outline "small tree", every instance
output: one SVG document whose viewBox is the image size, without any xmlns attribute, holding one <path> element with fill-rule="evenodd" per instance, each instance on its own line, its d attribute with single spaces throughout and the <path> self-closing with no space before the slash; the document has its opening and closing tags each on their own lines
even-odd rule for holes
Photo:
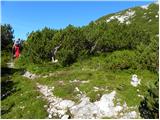
<svg viewBox="0 0 160 120">
<path fill-rule="evenodd" d="M 11 25 L 9 24 L 3 24 L 5 25 L 1 25 L 1 50 L 4 51 L 2 50 L 10 51 L 13 43 L 13 38 L 14 38 L 13 34 L 14 32 Z"/>
<path fill-rule="evenodd" d="M 157 80 L 154 85 L 150 86 L 144 100 L 142 101 L 140 105 L 139 110 L 141 114 L 141 117 L 148 119 L 158 119 L 159 117 L 159 80 Z"/>
</svg>

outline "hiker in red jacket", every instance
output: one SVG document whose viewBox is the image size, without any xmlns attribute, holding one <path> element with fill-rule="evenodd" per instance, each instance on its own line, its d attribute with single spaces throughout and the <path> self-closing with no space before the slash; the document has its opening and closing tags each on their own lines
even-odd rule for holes
<svg viewBox="0 0 160 120">
<path fill-rule="evenodd" d="M 12 48 L 14 56 L 16 59 L 20 56 L 20 39 L 19 39 L 15 41 L 13 47 Z"/>
</svg>

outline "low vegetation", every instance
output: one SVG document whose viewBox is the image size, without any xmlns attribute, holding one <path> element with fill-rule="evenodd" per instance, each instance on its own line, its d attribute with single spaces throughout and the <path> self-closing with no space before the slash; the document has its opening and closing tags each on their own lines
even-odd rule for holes
<svg viewBox="0 0 160 120">
<path fill-rule="evenodd" d="M 158 8 L 156 4 L 151 4 L 147 10 L 137 7 L 132 9 L 135 13 L 134 19 L 131 19 L 130 24 L 121 23 L 116 20 L 107 23 L 106 20 L 113 15 L 119 14 L 117 13 L 105 16 L 104 16 L 96 21 L 92 21 L 88 25 L 81 27 L 76 27 L 72 25 L 68 25 L 66 28 L 58 30 L 55 29 L 45 28 L 41 30 L 34 31 L 30 33 L 26 41 L 22 43 L 23 49 L 20 57 L 18 60 L 14 61 L 16 68 L 7 68 L 6 64 L 11 58 L 11 46 L 13 43 L 13 31 L 11 25 L 1 25 L 2 29 L 2 35 L 1 33 L 2 43 L 1 66 L 3 71 L 1 79 L 2 89 L 1 101 L 2 105 L 1 108 L 2 118 L 47 118 L 47 113 L 44 107 L 47 103 L 38 92 L 36 86 L 36 82 L 50 86 L 54 86 L 55 88 L 53 94 L 64 99 L 71 99 L 79 103 L 75 89 L 77 86 L 81 92 L 90 97 L 91 102 L 96 101 L 105 93 L 108 93 L 114 90 L 117 92 L 117 96 L 122 104 L 126 102 L 128 106 L 136 106 L 136 111 L 140 112 L 142 118 L 158 118 L 159 109 L 156 107 L 159 105 L 158 86 L 159 81 L 158 78 L 158 48 L 159 50 L 158 41 L 158 27 L 158 18 L 154 18 L 158 11 Z M 36 74 L 40 74 L 47 77 L 38 78 L 32 81 L 31 81 L 26 78 L 22 77 L 24 70 L 26 70 Z M 130 83 L 132 74 L 136 74 L 141 81 L 141 85 L 135 88 Z M 56 54 L 57 63 L 51 63 L 51 52 L 56 46 L 60 46 Z M 155 22 L 148 24 L 147 18 L 143 18 L 144 14 Z M 123 15 L 127 10 L 119 12 Z M 55 74 L 51 76 L 46 76 L 50 74 Z M 6 33 L 10 35 L 6 36 L 5 37 Z M 155 83 L 155 85 L 151 86 L 150 85 Z M 152 14 L 149 14 L 151 10 Z M 144 96 L 144 98 L 138 96 Z"/>
</svg>

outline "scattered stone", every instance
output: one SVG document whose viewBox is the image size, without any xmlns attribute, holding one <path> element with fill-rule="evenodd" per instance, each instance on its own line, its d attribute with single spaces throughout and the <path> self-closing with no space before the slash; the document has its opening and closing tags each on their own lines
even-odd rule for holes
<svg viewBox="0 0 160 120">
<path fill-rule="evenodd" d="M 47 75 L 43 76 L 41 77 L 43 78 L 47 78 L 49 76 Z"/>
<path fill-rule="evenodd" d="M 96 90 L 99 90 L 99 88 L 97 87 L 92 87 Z"/>
<path fill-rule="evenodd" d="M 76 103 L 70 100 L 63 100 L 59 103 L 59 107 L 58 105 L 57 108 L 65 110 L 63 109 L 66 109 L 71 107 Z"/>
<path fill-rule="evenodd" d="M 127 21 L 126 24 L 131 24 L 131 22 L 129 21 Z"/>
<path fill-rule="evenodd" d="M 137 75 L 133 74 L 135 75 L 132 75 L 131 81 L 131 85 L 135 87 L 139 86 L 138 85 L 138 83 L 139 85 L 141 80 L 137 78 Z"/>
<path fill-rule="evenodd" d="M 109 117 L 117 118 L 118 116 L 124 108 L 127 108 L 127 104 L 125 102 L 123 106 L 122 106 L 119 104 L 116 105 L 118 106 L 114 106 L 114 101 L 116 93 L 116 91 L 110 92 L 112 93 L 102 95 L 102 96 L 99 101 L 94 102 L 90 102 L 90 98 L 88 97 L 84 94 L 79 94 L 80 103 L 76 104 L 75 103 L 74 101 L 68 100 L 64 100 L 53 95 L 52 91 L 54 90 L 54 87 L 50 87 L 43 85 L 37 84 L 37 86 L 40 92 L 44 95 L 44 99 L 46 99 L 47 100 L 49 104 L 48 105 L 47 111 L 49 115 L 48 116 L 50 119 L 54 117 L 54 118 L 69 119 L 70 116 L 72 120 L 73 119 L 94 119 L 106 117 L 106 116 Z M 130 112 L 125 114 L 121 114 L 121 117 L 124 118 L 135 118 L 137 117 L 137 113 L 136 116 L 133 110 L 132 112 Z M 80 92 L 80 91 L 77 86 L 75 89 Z M 69 115 L 68 113 L 69 110 Z"/>
<path fill-rule="evenodd" d="M 97 92 L 98 91 L 108 91 L 107 87 L 108 89 L 107 85 L 105 88 L 101 87 L 102 88 L 94 86 L 93 89 L 93 91 Z"/>
<path fill-rule="evenodd" d="M 68 119 L 69 117 L 69 115 L 65 115 L 60 119 Z"/>
<path fill-rule="evenodd" d="M 123 113 L 121 111 L 120 116 L 123 116 Z"/>
<path fill-rule="evenodd" d="M 81 81 L 82 84 L 91 82 L 89 80 L 87 81 Z"/>
<path fill-rule="evenodd" d="M 75 89 L 76 92 L 80 92 L 80 91 L 77 86 Z"/>
<path fill-rule="evenodd" d="M 57 82 L 60 84 L 63 85 L 65 84 L 63 80 Z"/>
<path fill-rule="evenodd" d="M 53 73 L 49 73 L 49 76 L 53 76 L 55 74 Z"/>
<path fill-rule="evenodd" d="M 89 79 L 88 81 L 85 81 L 77 80 L 76 79 L 72 81 L 68 81 L 71 83 L 80 83 L 84 84 L 85 83 L 89 83 Z"/>
<path fill-rule="evenodd" d="M 136 112 L 134 111 L 130 111 L 132 112 L 125 113 L 123 117 L 121 118 L 124 119 L 134 119 L 138 117 Z"/>
<path fill-rule="evenodd" d="M 50 113 L 48 117 L 50 120 L 52 117 L 52 115 Z"/>
<path fill-rule="evenodd" d="M 39 99 L 43 96 L 38 96 L 35 98 Z"/>
<path fill-rule="evenodd" d="M 14 63 L 12 62 L 8 62 L 7 65 L 8 68 L 14 68 Z"/>
<path fill-rule="evenodd" d="M 41 76 L 34 74 L 33 74 L 28 71 L 26 71 L 23 75 L 23 76 L 33 80 L 33 79 L 41 77 Z"/>
<path fill-rule="evenodd" d="M 44 105 L 44 108 L 47 108 L 48 106 L 49 105 Z"/>
<path fill-rule="evenodd" d="M 119 112 L 123 110 L 123 107 L 119 105 L 120 106 L 116 106 L 115 109 L 116 112 Z"/>
<path fill-rule="evenodd" d="M 57 112 L 60 118 L 61 117 L 66 113 L 66 111 L 62 110 L 57 110 Z"/>
<path fill-rule="evenodd" d="M 147 22 L 151 22 L 152 20 L 151 19 Z"/>
<path fill-rule="evenodd" d="M 95 92 L 100 90 L 99 89 L 98 87 L 97 87 L 93 87 L 93 88 Z"/>
<path fill-rule="evenodd" d="M 18 108 L 23 109 L 25 108 L 25 106 L 21 106 Z"/>
<path fill-rule="evenodd" d="M 126 108 L 127 108 L 127 106 L 126 102 L 124 102 L 123 107 Z"/>
<path fill-rule="evenodd" d="M 138 93 L 138 97 L 143 98 L 145 97 L 143 95 L 139 95 Z"/>
</svg>

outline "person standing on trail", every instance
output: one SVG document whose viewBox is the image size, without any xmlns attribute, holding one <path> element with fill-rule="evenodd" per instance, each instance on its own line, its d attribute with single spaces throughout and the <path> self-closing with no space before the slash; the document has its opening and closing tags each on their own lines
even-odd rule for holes
<svg viewBox="0 0 160 120">
<path fill-rule="evenodd" d="M 15 58 L 18 58 L 20 55 L 20 40 L 19 37 L 17 41 L 16 39 L 12 48 L 13 52 Z"/>
</svg>

